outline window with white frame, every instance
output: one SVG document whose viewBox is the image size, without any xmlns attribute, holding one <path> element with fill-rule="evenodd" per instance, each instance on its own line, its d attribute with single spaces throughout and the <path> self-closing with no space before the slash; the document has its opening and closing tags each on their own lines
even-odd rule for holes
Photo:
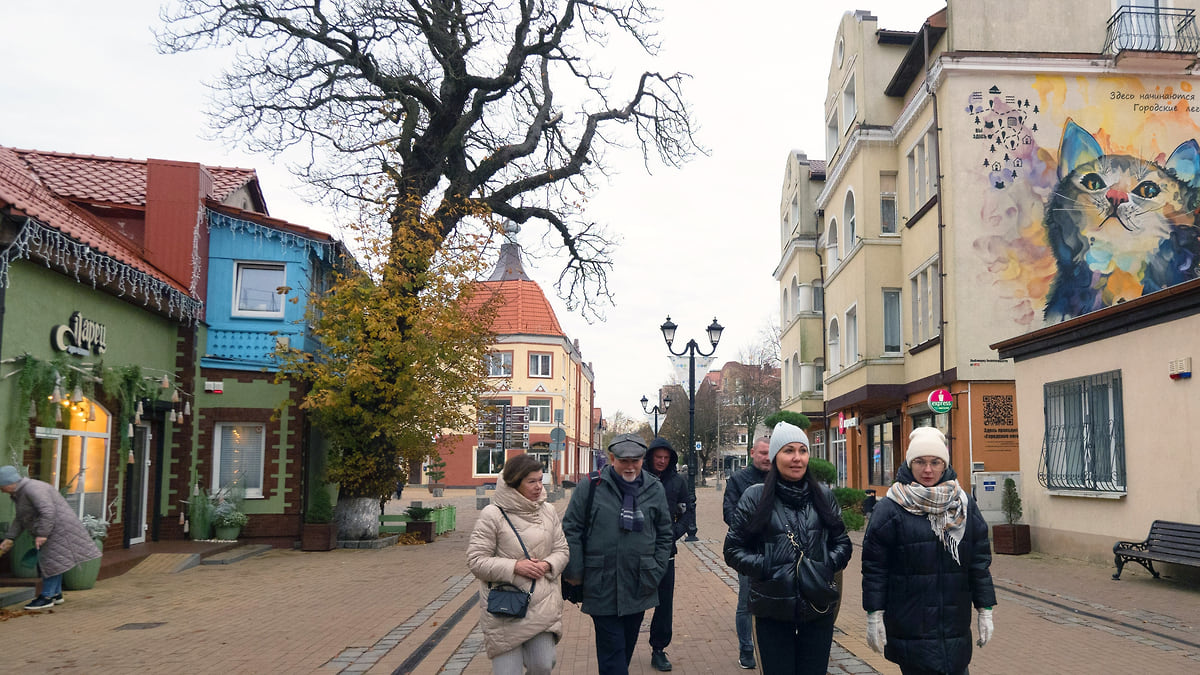
<svg viewBox="0 0 1200 675">
<path fill-rule="evenodd" d="M 914 345 L 919 345 L 940 335 L 941 323 L 940 309 L 939 264 L 935 259 L 917 272 L 910 279 L 912 327 Z"/>
<path fill-rule="evenodd" d="M 843 129 L 848 130 L 853 123 L 857 113 L 855 93 L 855 79 L 852 75 L 843 91 L 842 101 L 843 105 Z"/>
<path fill-rule="evenodd" d="M 937 163 L 936 137 L 934 129 L 930 128 L 920 138 L 907 155 L 908 178 L 909 184 L 909 213 L 915 212 L 935 195 L 937 183 L 936 169 Z"/>
<path fill-rule="evenodd" d="M 853 364 L 859 361 L 861 357 L 858 347 L 857 312 L 855 305 L 847 310 L 845 317 L 845 334 L 844 338 L 845 348 L 845 363 L 848 365 Z"/>
<path fill-rule="evenodd" d="M 510 350 L 503 352 L 490 352 L 486 355 L 489 377 L 511 377 L 513 366 L 513 354 Z"/>
<path fill-rule="evenodd" d="M 839 260 L 839 256 L 838 227 L 836 219 L 830 219 L 829 226 L 827 230 L 827 240 L 826 244 L 828 257 L 830 266 L 836 264 Z"/>
<path fill-rule="evenodd" d="M 819 357 L 814 362 L 813 367 L 815 371 L 815 392 L 823 392 L 824 364 L 824 359 Z"/>
<path fill-rule="evenodd" d="M 552 354 L 546 353 L 529 353 L 529 377 L 548 378 L 552 376 Z"/>
<path fill-rule="evenodd" d="M 835 107 L 827 123 L 826 153 L 826 157 L 832 158 L 838 146 L 840 135 L 837 111 Z"/>
<path fill-rule="evenodd" d="M 896 188 L 897 177 L 895 173 L 880 173 L 880 222 L 882 234 L 897 234 Z"/>
<path fill-rule="evenodd" d="M 1084 377 L 1044 384 L 1044 403 L 1045 425 L 1041 463 L 1045 471 L 1039 471 L 1039 483 L 1050 489 L 1079 490 L 1101 492 L 1122 492 L 1126 491 L 1122 388 L 1121 372 L 1117 370 Z M 1011 404 L 1001 408 L 1011 419 Z"/>
<path fill-rule="evenodd" d="M 551 399 L 547 398 L 528 398 L 527 403 L 529 410 L 529 423 L 551 423 Z"/>
<path fill-rule="evenodd" d="M 854 196 L 852 192 L 847 192 L 846 199 L 844 208 L 845 248 L 848 252 L 853 249 L 857 241 L 856 225 L 855 202 Z"/>
<path fill-rule="evenodd" d="M 284 317 L 284 296 L 279 289 L 286 287 L 286 267 L 282 264 L 235 262 L 234 315 L 267 318 Z"/>
<path fill-rule="evenodd" d="M 884 288 L 882 292 L 883 306 L 883 336 L 884 340 L 883 349 L 884 353 L 901 353 L 901 289 L 890 289 Z"/>
<path fill-rule="evenodd" d="M 836 316 L 830 322 L 828 333 L 828 352 L 831 358 L 830 365 L 830 373 L 836 373 L 841 368 L 840 353 L 840 343 L 839 326 Z"/>
<path fill-rule="evenodd" d="M 800 312 L 803 311 L 803 304 L 799 288 L 797 276 L 793 275 L 791 282 L 791 295 L 794 306 L 789 312 L 789 318 L 793 317 Z"/>
<path fill-rule="evenodd" d="M 748 434 L 744 431 L 739 431 L 737 437 L 737 442 L 740 447 L 745 447 L 748 443 Z"/>
<path fill-rule="evenodd" d="M 781 292 L 781 316 L 784 323 L 788 322 L 790 318 L 788 315 L 790 305 L 788 288 L 785 287 Z"/>
<path fill-rule="evenodd" d="M 813 295 L 812 304 L 812 311 L 815 313 L 821 313 L 824 311 L 823 302 L 823 287 L 820 279 L 814 279 L 812 283 L 812 291 Z"/>
<path fill-rule="evenodd" d="M 263 480 L 265 453 L 265 425 L 261 423 L 216 423 L 214 429 L 214 466 L 212 471 L 213 481 L 211 487 L 214 492 L 230 488 L 236 485 L 242 488 L 247 498 L 263 498 Z"/>
</svg>

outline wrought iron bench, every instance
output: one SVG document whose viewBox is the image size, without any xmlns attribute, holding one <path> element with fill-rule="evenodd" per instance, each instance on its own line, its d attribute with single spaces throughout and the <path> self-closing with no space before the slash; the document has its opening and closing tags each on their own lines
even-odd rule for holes
<svg viewBox="0 0 1200 675">
<path fill-rule="evenodd" d="M 1187 566 L 1200 567 L 1200 525 L 1157 520 L 1152 525 L 1148 536 L 1145 541 L 1140 542 L 1118 541 L 1113 548 L 1117 570 L 1112 579 L 1119 580 L 1125 562 L 1132 561 L 1143 565 L 1156 579 L 1160 576 L 1153 566 L 1153 561 L 1157 561 Z"/>
</svg>

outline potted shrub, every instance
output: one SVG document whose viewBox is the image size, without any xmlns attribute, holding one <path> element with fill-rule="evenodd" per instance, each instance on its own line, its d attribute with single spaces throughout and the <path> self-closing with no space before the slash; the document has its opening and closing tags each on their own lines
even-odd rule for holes
<svg viewBox="0 0 1200 675">
<path fill-rule="evenodd" d="M 212 526 L 213 504 L 212 500 L 203 488 L 195 486 L 190 500 L 185 502 L 188 506 L 187 532 L 192 540 L 201 541 L 210 539 L 212 535 Z"/>
<path fill-rule="evenodd" d="M 993 546 L 995 553 L 1017 555 L 1030 553 L 1031 549 L 1030 525 L 1018 523 L 1023 514 L 1020 496 L 1017 491 L 1015 481 L 1011 478 L 1005 478 L 1002 496 L 1001 508 L 1007 523 L 993 526 Z"/>
<path fill-rule="evenodd" d="M 97 580 L 101 565 L 101 557 L 78 564 L 63 574 L 63 587 L 68 590 L 85 590 L 93 588 Z M 103 550 L 103 542 L 107 534 L 109 523 L 89 514 L 82 517 L 82 523 L 98 549 Z"/>
<path fill-rule="evenodd" d="M 445 470 L 446 462 L 438 455 L 434 455 L 431 459 L 427 473 L 430 481 L 428 487 L 431 494 L 435 497 L 443 497 L 445 485 L 441 482 L 445 476 Z"/>
<path fill-rule="evenodd" d="M 429 543 L 433 542 L 435 537 L 435 524 L 432 518 L 433 509 L 428 507 L 415 506 L 411 506 L 406 509 L 406 513 L 411 519 L 407 526 L 406 531 L 411 532 L 418 533 L 424 542 Z"/>
<path fill-rule="evenodd" d="M 312 500 L 308 507 L 302 532 L 301 551 L 327 551 L 337 547 L 337 526 L 333 523 L 334 509 L 333 501 L 326 486 L 319 486 L 313 494 Z"/>
</svg>

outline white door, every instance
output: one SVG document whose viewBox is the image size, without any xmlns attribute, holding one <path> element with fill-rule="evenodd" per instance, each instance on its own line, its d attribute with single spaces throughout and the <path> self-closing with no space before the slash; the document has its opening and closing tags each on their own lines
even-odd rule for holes
<svg viewBox="0 0 1200 675">
<path fill-rule="evenodd" d="M 131 478 L 130 498 L 129 543 L 134 544 L 144 543 L 146 538 L 149 490 L 150 450 L 151 433 L 148 426 L 136 426 L 134 437 L 131 444 L 133 460 L 127 467 Z"/>
</svg>

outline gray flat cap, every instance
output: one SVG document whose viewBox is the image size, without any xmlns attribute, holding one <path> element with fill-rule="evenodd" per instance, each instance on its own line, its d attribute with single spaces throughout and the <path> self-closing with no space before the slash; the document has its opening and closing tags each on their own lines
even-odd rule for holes
<svg viewBox="0 0 1200 675">
<path fill-rule="evenodd" d="M 612 453 L 615 457 L 625 459 L 633 459 L 642 458 L 647 451 L 647 445 L 641 436 L 631 433 L 615 436 L 608 446 L 608 451 Z"/>
</svg>

